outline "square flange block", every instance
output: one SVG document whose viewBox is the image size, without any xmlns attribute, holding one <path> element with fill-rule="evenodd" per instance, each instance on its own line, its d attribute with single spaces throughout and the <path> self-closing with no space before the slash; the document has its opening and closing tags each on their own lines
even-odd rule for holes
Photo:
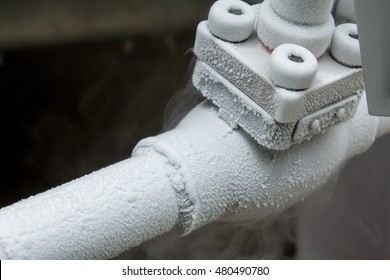
<svg viewBox="0 0 390 280">
<path fill-rule="evenodd" d="M 316 135 L 322 132 L 327 128 L 347 120 L 351 118 L 356 112 L 360 98 L 362 94 L 359 92 L 331 105 L 324 107 L 312 114 L 308 115 L 296 122 L 286 123 L 279 123 L 271 115 L 234 85 L 207 64 L 198 60 L 195 67 L 192 80 L 194 85 L 205 97 L 213 102 L 219 109 L 219 116 L 223 119 L 233 128 L 241 127 L 259 144 L 269 149 L 276 150 L 283 150 L 288 148 L 292 145 L 307 140 Z"/>
<path fill-rule="evenodd" d="M 198 25 L 194 51 L 198 59 L 206 64 L 228 81 L 268 113 L 276 122 L 285 124 L 297 122 L 304 117 L 316 112 L 327 106 L 340 101 L 359 92 L 364 90 L 362 68 L 350 68 L 340 64 L 334 60 L 328 51 L 318 59 L 318 71 L 315 79 L 309 89 L 298 91 L 288 90 L 275 86 L 270 79 L 270 61 L 271 51 L 264 46 L 258 38 L 255 31 L 247 41 L 239 43 L 226 42 L 214 36 L 209 30 L 207 21 L 203 21 Z"/>
</svg>

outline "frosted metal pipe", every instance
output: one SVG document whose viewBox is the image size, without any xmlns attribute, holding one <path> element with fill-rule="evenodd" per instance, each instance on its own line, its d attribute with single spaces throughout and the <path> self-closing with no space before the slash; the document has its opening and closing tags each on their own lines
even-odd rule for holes
<svg viewBox="0 0 390 280">
<path fill-rule="evenodd" d="M 172 229 L 176 223 L 178 216 L 178 206 L 176 194 L 167 176 L 171 171 L 172 167 L 166 162 L 166 158 L 154 152 L 149 155 L 136 156 L 113 165 L 46 192 L 0 210 L 0 258 L 21 259 L 106 259 L 117 255 L 126 249 L 137 245 L 145 241 Z"/>
<path fill-rule="evenodd" d="M 311 140 L 279 152 L 267 150 L 256 143 L 242 129 L 234 130 L 218 117 L 217 109 L 207 102 L 202 103 L 189 113 L 175 129 L 158 136 L 142 140 L 135 149 L 131 158 L 46 192 L 0 210 L 0 257 L 12 259 L 89 259 L 114 257 L 121 252 L 168 231 L 186 234 L 212 221 L 226 221 L 259 219 L 281 211 L 295 204 L 325 182 L 338 167 L 346 160 L 368 149 L 374 141 L 378 131 L 379 118 L 368 115 L 365 101 L 363 97 L 357 113 L 353 119 L 332 128 Z"/>
<path fill-rule="evenodd" d="M 207 102 L 203 102 L 187 115 L 177 128 L 161 135 L 143 140 L 136 147 L 131 158 L 46 192 L 0 210 L 0 259 L 97 259 L 114 257 L 120 253 L 149 239 L 170 231 L 185 235 L 213 221 L 237 221 L 262 218 L 282 211 L 295 204 L 325 182 L 337 168 L 350 158 L 368 149 L 377 137 L 390 131 L 390 121 L 368 116 L 366 103 L 362 100 L 357 114 L 353 119 L 330 129 L 311 140 L 279 152 L 268 150 L 260 146 L 241 130 L 234 130 L 218 117 L 217 109 Z M 330 12 L 333 0 L 297 0 L 293 1 L 267 0 L 258 13 L 269 17 L 259 17 L 258 28 L 258 36 L 271 47 L 281 42 L 268 42 L 267 35 L 288 40 L 294 35 L 303 43 L 309 40 L 301 34 L 324 34 L 320 39 L 307 43 L 319 58 L 327 47 L 334 25 Z M 285 32 L 291 26 L 304 32 Z M 283 20 L 281 26 L 276 19 Z"/>
</svg>

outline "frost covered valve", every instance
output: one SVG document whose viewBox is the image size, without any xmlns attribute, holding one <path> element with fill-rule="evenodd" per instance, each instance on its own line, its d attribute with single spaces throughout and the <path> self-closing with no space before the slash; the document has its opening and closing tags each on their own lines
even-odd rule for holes
<svg viewBox="0 0 390 280">
<path fill-rule="evenodd" d="M 249 38 L 253 30 L 256 16 L 254 11 L 250 5 L 239 0 L 219 0 L 214 3 L 210 10 L 208 18 L 208 25 L 211 32 L 217 37 L 223 40 L 231 42 L 240 42 Z"/>
<path fill-rule="evenodd" d="M 250 6 L 239 0 L 218 0 L 211 8 L 208 21 L 203 21 L 198 25 L 194 49 L 197 59 L 192 81 L 195 87 L 219 109 L 219 116 L 233 128 L 241 127 L 260 145 L 273 150 L 283 150 L 325 131 L 326 129 L 353 117 L 364 89 L 362 69 L 357 67 L 348 67 L 346 62 L 340 63 L 334 59 L 328 50 L 334 29 L 334 21 L 330 11 L 334 0 L 266 0 L 261 4 Z M 258 18 L 257 32 L 253 32 L 253 13 Z M 239 20 L 239 24 L 233 25 L 227 18 Z M 228 36 L 243 35 L 239 38 Z M 242 17 L 233 18 L 240 13 Z"/>
</svg>

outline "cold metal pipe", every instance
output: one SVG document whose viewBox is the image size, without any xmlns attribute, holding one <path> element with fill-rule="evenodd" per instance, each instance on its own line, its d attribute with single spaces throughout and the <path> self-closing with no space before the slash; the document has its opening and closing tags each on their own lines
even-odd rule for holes
<svg viewBox="0 0 390 280">
<path fill-rule="evenodd" d="M 58 187 L 0 210 L 0 257 L 12 259 L 103 259 L 115 256 L 127 249 L 172 229 L 178 217 L 178 207 L 176 194 L 167 175 L 173 170 L 166 158 L 156 153 L 133 157 Z"/>
<path fill-rule="evenodd" d="M 212 221 L 230 221 L 260 219 L 283 210 L 297 203 L 326 181 L 336 169 L 348 159 L 368 149 L 373 143 L 378 132 L 379 118 L 368 116 L 364 97 L 354 119 L 327 130 L 324 134 L 280 152 L 267 150 L 256 143 L 241 129 L 233 129 L 218 117 L 217 109 L 208 102 L 203 102 L 190 112 L 175 129 L 158 136 L 142 140 L 135 149 L 131 158 L 41 194 L 0 210 L 0 257 L 12 259 L 79 259 L 110 258 L 149 239 L 169 231 L 186 234 Z M 381 134 L 390 130 L 388 123 L 382 127 Z"/>
</svg>

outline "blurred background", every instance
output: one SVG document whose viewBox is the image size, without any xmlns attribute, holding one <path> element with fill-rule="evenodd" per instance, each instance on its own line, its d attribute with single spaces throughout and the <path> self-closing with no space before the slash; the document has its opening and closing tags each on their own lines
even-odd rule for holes
<svg viewBox="0 0 390 280">
<path fill-rule="evenodd" d="M 213 0 L 102 0 L 56 1 L 52 0 L 18 1 L 0 0 L 0 77 L 2 144 L 0 208 L 129 157 L 134 146 L 142 138 L 157 134 L 163 129 L 164 111 L 172 96 L 168 115 L 185 95 L 197 93 L 191 87 L 192 50 L 197 23 L 206 18 Z M 340 173 L 333 178 L 322 195 L 317 195 L 316 199 L 326 196 L 323 203 L 312 212 L 313 203 L 300 206 L 299 215 L 286 215 L 256 226 L 223 224 L 208 226 L 183 239 L 167 236 L 148 243 L 121 256 L 135 258 L 268 258 L 390 259 L 390 225 L 389 221 L 390 175 L 390 136 L 378 140 L 370 151 L 351 160 Z M 198 252 L 192 255 L 174 250 L 175 246 L 192 250 L 198 246 Z M 270 241 L 271 236 L 280 236 L 277 240 Z M 261 1 L 245 1 L 252 4 Z M 207 238 L 212 241 L 201 242 Z"/>
</svg>

